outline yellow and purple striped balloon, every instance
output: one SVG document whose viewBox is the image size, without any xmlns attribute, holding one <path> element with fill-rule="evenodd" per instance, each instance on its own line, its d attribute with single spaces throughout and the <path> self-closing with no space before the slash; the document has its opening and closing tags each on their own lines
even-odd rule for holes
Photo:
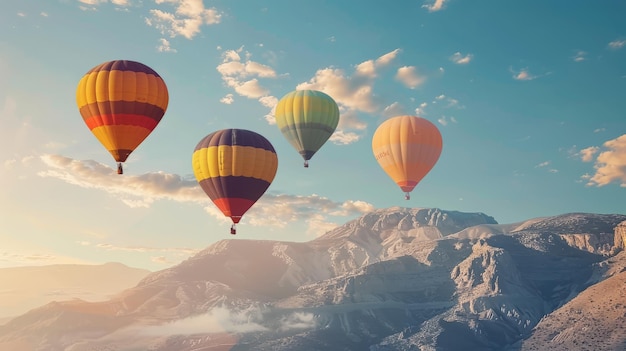
<svg viewBox="0 0 626 351">
<path fill-rule="evenodd" d="M 151 68 L 141 63 L 127 60 L 115 60 L 100 64 L 87 72 L 79 82 L 76 92 L 76 102 L 84 121 L 95 136 L 119 164 L 118 173 L 121 173 L 121 162 L 125 162 L 129 155 L 143 142 L 159 123 L 166 111 L 169 97 L 167 88 L 162 78 Z"/>
<path fill-rule="evenodd" d="M 272 144 L 263 136 L 255 132 L 243 129 L 224 129 L 212 133 L 203 138 L 197 145 L 192 156 L 192 166 L 196 179 L 203 190 L 226 217 L 231 217 L 233 224 L 231 233 L 235 234 L 234 225 L 240 221 L 242 217 L 266 191 L 275 177 L 278 165 L 278 159 Z"/>
</svg>

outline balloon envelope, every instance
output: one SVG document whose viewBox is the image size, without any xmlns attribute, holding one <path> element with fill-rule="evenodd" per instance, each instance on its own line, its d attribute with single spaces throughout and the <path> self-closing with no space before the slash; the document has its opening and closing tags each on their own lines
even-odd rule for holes
<svg viewBox="0 0 626 351">
<path fill-rule="evenodd" d="M 424 118 L 413 116 L 397 116 L 383 122 L 375 131 L 372 141 L 372 147 L 375 158 L 383 169 L 398 186 L 408 195 L 435 165 L 439 158 L 442 150 L 442 137 L 437 127 L 432 123 Z"/>
<path fill-rule="evenodd" d="M 76 92 L 76 102 L 84 121 L 95 136 L 110 153 L 117 162 L 124 162 L 128 157 L 154 129 L 160 121 L 166 111 L 169 97 L 167 88 L 162 78 L 151 68 L 139 62 L 124 60 L 116 60 L 103 63 L 93 68 L 85 74 L 79 82 Z"/>
<path fill-rule="evenodd" d="M 224 129 L 212 133 L 203 138 L 197 145 L 192 156 L 192 165 L 195 176 L 201 187 L 225 216 L 230 217 L 234 223 L 238 223 L 247 210 L 263 195 L 273 180 L 277 171 L 278 161 L 276 153 L 270 142 L 262 136 L 252 131 L 241 129 Z"/>
<path fill-rule="evenodd" d="M 338 124 L 340 115 L 338 107 L 335 101 L 328 95 L 322 92 L 313 90 L 297 90 L 289 93 L 282 97 L 276 106 L 275 111 L 275 116 L 277 125 L 283 135 L 300 154 L 305 161 L 305 166 L 308 165 L 307 161 L 321 148 L 334 132 Z"/>
</svg>

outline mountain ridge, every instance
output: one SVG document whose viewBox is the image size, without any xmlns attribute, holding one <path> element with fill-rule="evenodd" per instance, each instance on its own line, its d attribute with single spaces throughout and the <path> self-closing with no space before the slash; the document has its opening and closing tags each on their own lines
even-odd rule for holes
<svg viewBox="0 0 626 351">
<path fill-rule="evenodd" d="M 499 224 L 491 217 L 481 213 L 395 207 L 373 211 L 308 242 L 230 239 L 219 241 L 173 267 L 149 274 L 134 287 L 120 293 L 110 300 L 96 304 L 76 301 L 43 306 L 0 326 L 0 346 L 27 341 L 32 349 L 46 347 L 50 350 L 77 351 L 108 347 L 112 350 L 200 350 L 226 343 L 231 350 L 408 350 L 412 349 L 481 350 L 513 350 L 532 336 L 534 328 L 549 315 L 590 287 L 618 274 L 622 260 L 614 249 L 616 235 L 607 235 L 608 229 L 626 220 L 626 215 L 584 214 L 576 213 L 533 219 L 513 224 Z M 61 338 L 58 329 L 74 319 L 91 321 Z M 32 338 L 32 334 L 45 336 Z"/>
</svg>

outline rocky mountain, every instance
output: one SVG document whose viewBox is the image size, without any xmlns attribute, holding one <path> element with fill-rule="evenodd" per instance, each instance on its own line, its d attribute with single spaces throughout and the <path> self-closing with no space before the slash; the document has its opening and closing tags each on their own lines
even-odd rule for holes
<svg viewBox="0 0 626 351">
<path fill-rule="evenodd" d="M 620 224 L 626 220 L 626 215 L 578 213 L 535 219 L 513 224 L 500 224 L 486 214 L 428 209 L 388 208 L 369 213 L 306 243 L 230 239 L 217 242 L 178 265 L 146 276 L 139 284 L 106 301 L 93 303 L 76 300 L 48 304 L 11 320 L 0 328 L 0 349 L 61 351 L 116 350 L 188 351 L 218 350 L 532 350 L 553 334 L 570 341 L 561 331 L 574 310 L 602 321 L 586 327 L 611 329 L 611 325 L 620 325 L 626 317 L 618 313 L 619 292 L 595 307 L 599 313 L 593 314 L 590 300 L 599 301 L 602 290 L 620 285 L 625 258 L 616 245 Z M 615 345 L 626 345 L 626 337 L 615 330 L 610 332 L 611 341 L 603 344 L 585 340 L 597 350 L 614 350 Z M 601 313 L 606 307 L 617 313 Z"/>
<path fill-rule="evenodd" d="M 107 300 L 113 295 L 124 289 L 134 286 L 150 272 L 146 270 L 129 267 L 119 263 L 107 263 L 100 265 L 91 265 L 69 264 L 34 266 L 0 268 L 0 318 L 16 316 L 24 313 L 31 309 L 55 300 L 67 300 L 76 298 L 91 301 Z"/>
</svg>

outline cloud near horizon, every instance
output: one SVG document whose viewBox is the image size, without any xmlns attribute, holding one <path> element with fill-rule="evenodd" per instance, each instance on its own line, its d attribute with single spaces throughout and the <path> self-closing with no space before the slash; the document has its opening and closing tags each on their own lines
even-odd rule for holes
<svg viewBox="0 0 626 351">
<path fill-rule="evenodd" d="M 593 146 L 580 151 L 581 159 L 585 162 L 589 162 L 593 161 L 593 157 L 597 154 L 594 164 L 595 173 L 592 175 L 586 175 L 582 178 L 588 180 L 587 185 L 601 187 L 614 182 L 620 184 L 620 187 L 626 187 L 626 133 L 616 138 L 608 141 L 603 144 L 605 151 L 600 152 L 600 148 Z"/>
<path fill-rule="evenodd" d="M 314 314 L 305 312 L 292 312 L 284 315 L 279 318 L 267 318 L 266 313 L 271 313 L 271 310 L 255 306 L 235 311 L 222 306 L 213 308 L 204 314 L 178 320 L 157 326 L 142 327 L 130 327 L 134 331 L 139 329 L 140 334 L 154 336 L 229 333 L 224 337 L 236 342 L 236 334 L 241 334 L 258 332 L 277 331 L 284 332 L 292 330 L 313 329 L 318 325 Z"/>
<path fill-rule="evenodd" d="M 196 203 L 204 207 L 207 212 L 218 220 L 229 221 L 212 203 L 200 187 L 195 179 L 185 179 L 179 175 L 160 172 L 132 175 L 117 176 L 113 168 L 92 160 L 79 161 L 60 155 L 47 154 L 39 157 L 49 169 L 38 172 L 38 176 L 58 179 L 83 188 L 100 190 L 118 197 L 123 203 L 132 208 L 149 207 L 157 200 L 166 200 Z M 373 210 L 374 206 L 366 202 L 355 200 L 336 202 L 318 195 L 301 196 L 284 194 L 275 194 L 268 192 L 262 196 L 260 200 L 245 215 L 246 223 L 259 226 L 283 227 L 292 222 L 303 220 L 309 223 L 309 232 L 318 234 L 333 225 L 329 220 L 330 217 L 347 217 L 362 214 Z"/>
</svg>

